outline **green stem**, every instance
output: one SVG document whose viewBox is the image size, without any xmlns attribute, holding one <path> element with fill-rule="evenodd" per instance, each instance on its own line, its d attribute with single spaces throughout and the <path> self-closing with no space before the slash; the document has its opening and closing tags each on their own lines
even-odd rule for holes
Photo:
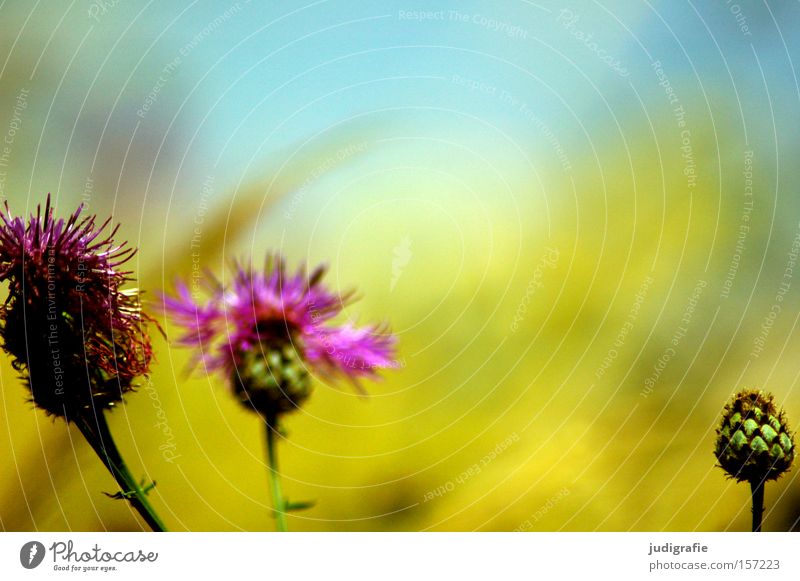
<svg viewBox="0 0 800 581">
<path fill-rule="evenodd" d="M 764 482 L 763 481 L 750 481 L 753 507 L 752 510 L 752 532 L 762 532 L 762 522 L 764 507 Z"/>
<path fill-rule="evenodd" d="M 130 503 L 139 513 L 152 530 L 158 532 L 165 532 L 167 529 L 149 502 L 145 492 L 130 472 L 116 446 L 112 437 L 103 411 L 99 410 L 93 415 L 88 413 L 79 417 L 76 423 L 84 436 L 116 481 L 122 492 Z"/>
<path fill-rule="evenodd" d="M 279 532 L 287 532 L 288 528 L 286 516 L 286 502 L 283 496 L 281 486 L 277 458 L 277 448 L 275 440 L 275 434 L 278 430 L 277 416 L 270 416 L 265 423 L 268 462 L 270 471 L 270 483 L 273 502 L 274 513 L 276 521 L 276 527 Z"/>
</svg>

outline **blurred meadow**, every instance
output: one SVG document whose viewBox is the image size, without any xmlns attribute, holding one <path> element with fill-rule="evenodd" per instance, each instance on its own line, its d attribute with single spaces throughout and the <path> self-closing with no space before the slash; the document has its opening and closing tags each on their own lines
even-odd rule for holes
<svg viewBox="0 0 800 581">
<path fill-rule="evenodd" d="M 111 415 L 111 426 L 133 472 L 158 482 L 150 497 L 171 530 L 273 530 L 260 420 L 235 401 L 220 376 L 187 371 L 190 352 L 169 343 L 178 331 L 165 316 L 158 293 L 207 269 L 228 280 L 232 259 L 260 261 L 277 249 L 294 265 L 328 263 L 328 283 L 341 292 L 356 287 L 361 298 L 343 313 L 353 321 L 386 320 L 399 338 L 399 367 L 366 384 L 369 398 L 319 379 L 308 403 L 285 420 L 288 437 L 279 444 L 288 499 L 316 501 L 315 507 L 289 516 L 292 531 L 630 531 L 749 530 L 749 488 L 725 478 L 712 453 L 722 406 L 742 386 L 772 390 L 794 428 L 800 425 L 800 286 L 796 265 L 800 248 L 800 86 L 794 64 L 800 55 L 800 6 L 795 4 L 647 2 L 315 2 L 311 3 L 78 1 L 55 5 L 9 0 L 0 4 L 0 197 L 15 215 L 29 215 L 50 191 L 63 218 L 83 202 L 91 213 L 120 222 L 120 237 L 140 249 L 130 266 L 166 339 L 152 326 L 157 358 L 150 378 Z M 144 526 L 126 503 L 107 498 L 116 486 L 76 429 L 34 410 L 6 356 L 0 357 L 0 525 L 3 530 L 141 530 Z M 800 530 L 800 481 L 797 469 L 766 487 L 765 530 Z"/>
</svg>

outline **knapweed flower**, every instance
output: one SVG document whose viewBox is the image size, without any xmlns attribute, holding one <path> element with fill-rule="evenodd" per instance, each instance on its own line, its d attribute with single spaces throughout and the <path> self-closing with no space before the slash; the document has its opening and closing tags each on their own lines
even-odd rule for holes
<svg viewBox="0 0 800 581">
<path fill-rule="evenodd" d="M 3 348 L 12 356 L 14 366 L 29 387 L 34 404 L 52 414 L 70 419 L 89 410 L 109 408 L 121 400 L 124 393 L 132 389 L 135 378 L 147 372 L 151 358 L 150 340 L 143 327 L 146 317 L 141 313 L 138 292 L 120 289 L 129 279 L 129 273 L 119 270 L 135 251 L 112 241 L 118 227 L 103 235 L 110 219 L 96 227 L 95 216 L 81 217 L 82 205 L 67 219 L 55 219 L 49 196 L 43 213 L 40 207 L 28 220 L 12 216 L 7 203 L 0 225 L 0 281 L 8 283 L 9 295 L 0 309 L 0 336 Z"/>
<path fill-rule="evenodd" d="M 724 410 L 715 450 L 715 455 L 721 466 L 730 476 L 738 481 L 762 482 L 776 479 L 789 469 L 794 459 L 794 440 L 783 412 L 778 410 L 771 394 L 758 390 L 743 390 L 734 397 Z"/>
<path fill-rule="evenodd" d="M 375 378 L 379 369 L 393 366 L 395 338 L 383 325 L 356 327 L 347 323 L 336 325 L 331 322 L 353 298 L 353 293 L 339 295 L 328 290 L 321 282 L 326 269 L 320 266 L 309 275 L 303 267 L 288 275 L 284 260 L 277 256 L 268 256 L 263 271 L 236 265 L 232 283 L 227 288 L 210 275 L 191 292 L 185 282 L 178 282 L 175 296 L 165 296 L 165 308 L 183 330 L 178 344 L 196 348 L 195 362 L 203 364 L 208 371 L 220 371 L 229 381 L 235 394 L 243 404 L 269 419 L 294 409 L 307 398 L 311 390 L 310 370 L 328 379 L 342 377 L 351 380 L 357 387 L 359 377 Z M 205 290 L 206 299 L 198 298 L 198 290 Z"/>
<path fill-rule="evenodd" d="M 752 505 L 752 531 L 761 532 L 764 509 L 765 482 L 776 479 L 789 470 L 795 455 L 794 439 L 783 411 L 776 407 L 772 394 L 756 389 L 745 389 L 736 394 L 724 409 L 714 453 L 720 465 L 730 477 L 742 482 L 750 482 Z"/>
</svg>

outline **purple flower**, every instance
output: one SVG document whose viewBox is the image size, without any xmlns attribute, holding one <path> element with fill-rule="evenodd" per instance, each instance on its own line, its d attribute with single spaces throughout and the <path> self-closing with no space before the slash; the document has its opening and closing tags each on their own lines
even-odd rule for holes
<svg viewBox="0 0 800 581">
<path fill-rule="evenodd" d="M 5 350 L 12 356 L 15 369 L 21 373 L 31 391 L 33 402 L 51 414 L 73 418 L 75 414 L 94 408 L 109 408 L 122 399 L 122 394 L 132 389 L 136 377 L 147 373 L 152 355 L 149 337 L 143 328 L 148 318 L 142 314 L 137 291 L 122 291 L 121 286 L 130 280 L 129 273 L 118 269 L 136 252 L 122 244 L 115 244 L 112 239 L 118 227 L 103 236 L 110 219 L 96 227 L 94 216 L 80 217 L 82 205 L 67 220 L 55 219 L 49 194 L 43 214 L 40 207 L 28 220 L 12 216 L 6 203 L 6 213 L 0 215 L 0 281 L 9 283 L 9 295 L 0 309 L 0 336 Z"/>
<path fill-rule="evenodd" d="M 287 274 L 284 260 L 278 256 L 268 256 L 264 270 L 258 271 L 235 264 L 235 276 L 227 289 L 211 275 L 203 288 L 210 298 L 198 301 L 184 282 L 178 282 L 175 295 L 164 297 L 166 310 L 184 330 L 177 343 L 196 348 L 195 363 L 202 363 L 209 370 L 219 371 L 231 380 L 234 392 L 244 404 L 268 418 L 293 409 L 310 394 L 309 368 L 326 378 L 344 377 L 351 380 L 357 388 L 360 377 L 377 378 L 379 369 L 392 366 L 396 339 L 385 326 L 355 327 L 349 324 L 336 325 L 331 322 L 353 298 L 353 293 L 336 295 L 320 284 L 326 269 L 321 267 L 308 275 L 303 267 L 293 274 Z"/>
</svg>

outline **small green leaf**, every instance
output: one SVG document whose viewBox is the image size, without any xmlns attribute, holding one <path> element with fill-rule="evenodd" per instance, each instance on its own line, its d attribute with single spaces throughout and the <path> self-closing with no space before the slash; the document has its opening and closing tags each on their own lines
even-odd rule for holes
<svg viewBox="0 0 800 581">
<path fill-rule="evenodd" d="M 299 511 L 309 509 L 316 505 L 316 501 L 309 501 L 291 502 L 287 500 L 284 507 L 285 512 L 295 511 Z"/>
<path fill-rule="evenodd" d="M 103 492 L 103 494 L 110 498 L 117 500 L 126 500 L 135 497 L 135 492 L 131 491 L 123 492 L 125 491 L 119 491 L 112 494 L 111 493 Z"/>
</svg>

